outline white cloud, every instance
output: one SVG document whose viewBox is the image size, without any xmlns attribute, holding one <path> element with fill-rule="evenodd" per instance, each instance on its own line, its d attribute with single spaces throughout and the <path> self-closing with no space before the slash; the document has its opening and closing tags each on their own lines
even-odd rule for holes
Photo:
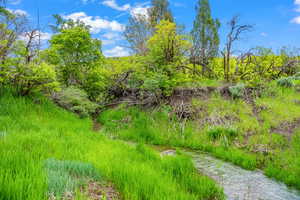
<svg viewBox="0 0 300 200">
<path fill-rule="evenodd" d="M 101 36 L 102 39 L 101 40 L 103 45 L 110 45 L 114 44 L 118 41 L 122 40 L 123 38 L 120 34 L 113 32 L 110 32 L 106 33 L 102 35 Z"/>
<path fill-rule="evenodd" d="M 102 45 L 112 45 L 116 43 L 117 42 L 113 40 L 101 39 Z"/>
<path fill-rule="evenodd" d="M 114 32 L 109 32 L 104 34 L 101 36 L 107 39 L 117 39 L 117 40 L 121 38 L 122 37 L 118 34 Z"/>
<path fill-rule="evenodd" d="M 120 32 L 124 30 L 124 25 L 123 25 L 116 21 L 115 20 L 111 21 L 104 19 L 103 19 L 98 16 L 94 16 L 96 17 L 86 15 L 86 13 L 82 12 L 77 12 L 63 17 L 66 19 L 71 19 L 75 21 L 79 20 L 80 21 L 91 27 L 91 32 L 95 34 L 96 34 L 103 30 L 107 30 L 118 31 Z"/>
<path fill-rule="evenodd" d="M 294 4 L 296 5 L 296 9 L 295 10 L 296 12 L 300 12 L 300 0 L 295 0 Z"/>
<path fill-rule="evenodd" d="M 133 7 L 130 11 L 130 13 L 132 16 L 141 15 L 147 16 L 148 14 L 148 12 L 149 6 L 143 7 L 145 6 L 135 6 L 137 7 Z"/>
<path fill-rule="evenodd" d="M 129 53 L 124 47 L 117 46 L 112 49 L 108 50 L 106 50 L 104 51 L 104 55 L 108 57 L 123 57 L 131 55 Z"/>
<path fill-rule="evenodd" d="M 131 4 L 126 4 L 122 6 L 118 5 L 116 1 L 117 0 L 105 0 L 101 2 L 103 3 L 102 4 L 116 10 L 120 11 L 129 12 L 131 16 L 139 15 L 143 15 L 147 16 L 147 11 L 149 7 L 148 5 L 147 7 L 148 2 L 141 4 L 136 4 L 135 6 L 129 5 Z M 84 0 L 86 1 L 88 0 Z"/>
<path fill-rule="evenodd" d="M 294 0 L 294 3 L 296 7 L 295 11 L 298 12 L 300 12 L 300 0 Z M 300 16 L 296 16 L 298 17 L 295 17 L 290 21 L 291 23 L 300 24 Z"/>
<path fill-rule="evenodd" d="M 296 17 L 291 20 L 291 23 L 300 24 L 300 16 Z"/>
<path fill-rule="evenodd" d="M 12 13 L 16 15 L 29 16 L 29 15 L 26 11 L 19 9 L 14 10 L 12 9 L 6 9 L 8 10 Z"/>
<path fill-rule="evenodd" d="M 52 35 L 53 34 L 46 32 L 42 32 L 41 30 L 40 35 L 41 33 L 40 38 L 42 41 L 47 41 L 51 39 Z"/>
<path fill-rule="evenodd" d="M 122 6 L 119 6 L 116 2 L 115 0 L 105 0 L 103 1 L 102 2 L 103 6 L 104 5 L 112 8 L 119 11 L 127 11 L 131 9 L 131 8 L 130 4 L 126 4 Z"/>
<path fill-rule="evenodd" d="M 267 37 L 268 35 L 268 34 L 264 32 L 263 31 L 260 35 L 264 37 Z"/>
</svg>

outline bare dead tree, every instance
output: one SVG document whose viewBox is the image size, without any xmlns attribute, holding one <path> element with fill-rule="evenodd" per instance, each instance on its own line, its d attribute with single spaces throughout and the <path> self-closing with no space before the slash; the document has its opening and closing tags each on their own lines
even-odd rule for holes
<svg viewBox="0 0 300 200">
<path fill-rule="evenodd" d="M 25 46 L 26 52 L 26 59 L 25 59 L 27 64 L 29 64 L 36 55 L 38 54 L 39 50 L 39 45 L 40 47 L 39 41 L 40 35 L 40 31 L 36 29 L 29 31 L 25 33 L 26 43 L 26 48 Z"/>
<path fill-rule="evenodd" d="M 221 52 L 223 56 L 224 68 L 224 78 L 228 83 L 230 79 L 229 75 L 230 69 L 230 61 L 233 51 L 232 49 L 235 42 L 239 41 L 244 33 L 249 32 L 253 29 L 253 26 L 251 25 L 241 25 L 240 22 L 240 17 L 238 16 L 234 16 L 229 22 L 228 24 L 230 29 L 228 35 L 227 34 L 227 39 L 224 51 Z"/>
</svg>

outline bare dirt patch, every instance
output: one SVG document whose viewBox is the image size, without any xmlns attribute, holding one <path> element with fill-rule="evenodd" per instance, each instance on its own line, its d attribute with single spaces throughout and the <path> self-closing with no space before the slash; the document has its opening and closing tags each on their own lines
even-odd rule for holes
<svg viewBox="0 0 300 200">
<path fill-rule="evenodd" d="M 115 189 L 112 183 L 106 182 L 108 183 L 103 183 L 90 181 L 88 184 L 80 189 L 83 194 L 87 196 L 90 200 L 100 200 L 104 199 L 109 200 L 120 200 L 121 198 L 120 194 Z"/>
<path fill-rule="evenodd" d="M 100 122 L 99 123 L 96 119 L 94 120 L 93 121 L 93 131 L 97 132 L 101 130 L 102 126 Z"/>
</svg>

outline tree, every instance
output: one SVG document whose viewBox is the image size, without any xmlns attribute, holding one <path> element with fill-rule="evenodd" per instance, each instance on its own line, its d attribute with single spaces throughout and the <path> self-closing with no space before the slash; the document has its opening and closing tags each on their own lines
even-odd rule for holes
<svg viewBox="0 0 300 200">
<path fill-rule="evenodd" d="M 152 29 L 156 29 L 154 28 L 161 22 L 159 21 L 166 20 L 172 22 L 174 22 L 174 19 L 171 11 L 169 8 L 169 4 L 168 0 L 152 0 L 152 6 L 148 11 L 149 18 Z"/>
<path fill-rule="evenodd" d="M 197 64 L 202 66 L 202 70 L 203 76 L 208 67 L 210 62 L 213 58 L 217 56 L 220 42 L 218 32 L 220 25 L 219 19 L 213 19 L 211 15 L 211 11 L 209 3 L 209 0 L 199 0 L 196 9 L 197 14 L 194 23 L 193 29 L 191 33 L 193 46 L 191 52 L 191 60 L 194 65 L 194 71 L 196 63 Z"/>
<path fill-rule="evenodd" d="M 60 80 L 67 86 L 75 84 L 82 84 L 84 78 L 86 74 L 101 62 L 102 58 L 101 45 L 100 41 L 91 37 L 91 35 L 87 29 L 81 26 L 79 26 L 66 29 L 62 30 L 60 33 L 53 36 L 50 41 L 50 47 L 49 52 L 50 62 L 58 66 L 59 75 Z"/>
<path fill-rule="evenodd" d="M 32 63 L 24 65 L 20 65 L 15 69 L 14 73 L 15 73 L 11 81 L 13 84 L 13 86 L 17 88 L 20 95 L 25 96 L 35 91 L 40 92 L 45 92 L 49 93 L 54 90 L 58 88 L 59 84 L 56 78 L 56 74 L 54 66 L 53 66 L 43 62 L 38 64 Z"/>
<path fill-rule="evenodd" d="M 250 25 L 242 25 L 239 23 L 240 19 L 239 16 L 234 16 L 229 22 L 228 24 L 230 29 L 228 35 L 227 34 L 227 39 L 224 51 L 221 52 L 223 56 L 224 78 L 227 81 L 229 81 L 230 77 L 229 78 L 230 70 L 230 61 L 233 49 L 232 51 L 232 49 L 235 42 L 240 40 L 241 39 L 241 35 L 252 30 L 254 26 Z"/>
<path fill-rule="evenodd" d="M 159 23 L 156 27 L 156 31 L 154 35 L 149 39 L 148 43 L 149 55 L 150 59 L 153 63 L 155 65 L 154 68 L 160 67 L 164 67 L 172 64 L 175 69 L 177 65 L 181 65 L 184 58 L 190 47 L 190 43 L 185 35 L 181 35 L 177 34 L 176 24 L 165 20 L 164 20 Z"/>
<path fill-rule="evenodd" d="M 88 31 L 91 27 L 87 25 L 81 21 L 79 20 L 75 21 L 71 19 L 66 19 L 61 16 L 62 15 L 54 14 L 53 16 L 55 20 L 55 24 L 51 24 L 50 27 L 54 33 L 58 33 L 64 30 L 76 27 L 81 27 L 87 29 Z"/>
<path fill-rule="evenodd" d="M 4 8 L 1 8 L 0 11 L 0 62 L 3 63 L 10 53 L 14 44 L 20 35 L 21 36 L 25 31 L 25 30 L 27 22 L 26 16 L 21 14 L 16 14 L 9 11 Z"/>
<path fill-rule="evenodd" d="M 150 25 L 147 16 L 143 15 L 132 15 L 129 19 L 129 23 L 126 27 L 125 32 L 124 30 L 124 35 L 130 46 L 130 49 L 135 53 L 139 55 L 145 55 L 147 51 L 147 41 L 150 37 L 151 36 Z"/>
</svg>

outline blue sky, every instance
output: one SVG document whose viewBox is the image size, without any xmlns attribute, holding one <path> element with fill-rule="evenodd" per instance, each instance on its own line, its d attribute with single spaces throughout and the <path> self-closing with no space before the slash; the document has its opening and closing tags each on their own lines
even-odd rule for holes
<svg viewBox="0 0 300 200">
<path fill-rule="evenodd" d="M 53 22 L 52 14 L 60 14 L 67 18 L 80 19 L 88 24 L 92 26 L 93 37 L 103 40 L 103 51 L 106 56 L 126 56 L 130 52 L 125 48 L 126 43 L 122 37 L 122 32 L 127 22 L 129 16 L 138 13 L 144 13 L 146 9 L 150 4 L 149 0 L 8 0 L 7 7 L 15 12 L 26 13 L 29 17 L 34 25 L 37 21 L 37 11 L 39 7 L 43 35 L 42 39 L 46 42 L 52 34 L 47 25 Z M 275 50 L 282 46 L 287 46 L 300 47 L 300 0 L 210 0 L 213 16 L 218 18 L 222 24 L 220 32 L 222 42 L 221 49 L 225 42 L 225 35 L 228 29 L 226 23 L 233 16 L 237 14 L 241 15 L 241 22 L 254 25 L 254 31 L 248 34 L 236 45 L 236 49 L 243 50 L 257 46 L 263 46 L 272 48 Z M 195 5 L 198 0 L 170 0 L 171 9 L 178 23 L 185 25 L 187 31 L 191 30 L 195 14 Z"/>
</svg>

